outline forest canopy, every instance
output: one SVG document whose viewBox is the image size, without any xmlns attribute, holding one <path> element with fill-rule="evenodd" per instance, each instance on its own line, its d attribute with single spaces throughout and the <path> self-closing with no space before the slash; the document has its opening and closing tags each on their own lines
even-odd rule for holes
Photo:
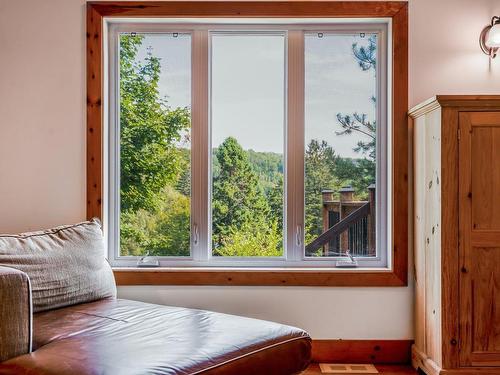
<svg viewBox="0 0 500 375">
<path fill-rule="evenodd" d="M 138 51 L 144 41 L 144 36 L 123 34 L 120 39 L 120 254 L 124 255 L 190 256 L 191 187 L 190 166 L 190 107 L 171 107 L 167 99 L 160 94 L 159 83 L 163 61 L 154 55 L 154 50 L 149 48 L 145 58 L 138 58 Z M 212 250 L 214 256 L 283 256 L 284 174 L 284 155 L 277 153 L 245 150 L 234 137 L 228 137 L 219 146 L 212 149 Z M 306 145 L 305 160 L 305 236 L 307 244 L 322 233 L 322 191 L 326 189 L 337 191 L 343 186 L 350 185 L 354 187 L 357 199 L 367 199 L 367 187 L 375 181 L 375 122 L 370 122 L 365 114 L 338 114 L 336 119 L 342 130 L 337 136 L 348 136 L 357 132 L 369 133 L 369 142 L 359 142 L 355 150 L 360 158 L 348 158 L 337 155 L 333 147 L 325 140 L 313 139 Z M 362 70 L 375 69 L 376 41 L 370 37 L 367 47 L 353 44 L 353 63 L 357 62 Z"/>
</svg>

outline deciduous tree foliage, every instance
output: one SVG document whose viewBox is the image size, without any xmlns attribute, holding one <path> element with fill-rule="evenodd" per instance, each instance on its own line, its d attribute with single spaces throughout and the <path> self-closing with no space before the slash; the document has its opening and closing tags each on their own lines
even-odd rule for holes
<svg viewBox="0 0 500 375">
<path fill-rule="evenodd" d="M 141 255 L 147 252 L 159 255 L 189 255 L 189 198 L 175 190 L 173 186 L 178 185 L 181 192 L 185 193 L 186 187 L 181 178 L 185 178 L 185 171 L 189 170 L 186 150 L 178 145 L 188 140 L 188 131 L 190 127 L 190 113 L 188 108 L 170 108 L 166 100 L 161 98 L 158 85 L 161 69 L 160 61 L 150 49 L 142 62 L 136 57 L 143 40 L 143 36 L 122 35 L 120 39 L 120 202 L 121 209 L 120 228 L 121 251 L 122 255 Z"/>
<path fill-rule="evenodd" d="M 142 208 L 135 211 L 131 210 L 122 212 L 120 229 L 121 235 L 121 249 L 122 255 L 144 255 L 148 252 L 150 255 L 175 256 L 189 256 L 190 238 L 189 234 L 190 222 L 190 201 L 188 197 L 178 192 L 170 186 L 166 186 L 161 192 L 161 197 L 158 198 L 156 208 L 147 210 Z"/>
<path fill-rule="evenodd" d="M 138 53 L 144 38 L 140 36 L 123 35 L 120 39 L 120 201 L 121 208 L 120 227 L 121 255 L 165 255 L 188 256 L 190 247 L 190 195 L 191 185 L 189 144 L 190 108 L 170 108 L 166 99 L 160 97 L 159 86 L 161 63 L 150 48 L 144 58 L 139 58 Z M 283 154 L 244 150 L 235 138 L 230 137 L 213 150 L 212 223 L 213 255 L 246 257 L 259 256 L 283 256 L 283 204 L 284 199 Z M 322 233 L 322 189 L 337 189 L 346 184 L 352 184 L 361 196 L 375 176 L 375 165 L 372 159 L 352 159 L 339 157 L 326 141 L 314 140 L 307 145 L 305 158 L 306 224 L 306 243 Z M 375 61 L 369 58 L 374 56 L 374 48 L 352 46 L 363 70 L 373 68 Z M 360 116 L 357 126 L 364 131 L 375 131 L 375 122 L 369 130 Z M 343 134 L 351 134 L 355 129 L 346 125 Z M 358 149 L 370 153 L 372 145 Z"/>
<path fill-rule="evenodd" d="M 186 165 L 181 151 L 177 145 L 190 127 L 190 113 L 188 108 L 182 108 L 170 109 L 166 100 L 160 97 L 158 85 L 160 74 L 160 60 L 149 51 L 143 62 L 139 62 L 136 58 L 138 49 L 142 42 L 143 36 L 122 35 L 120 39 L 120 135 L 121 169 L 120 183 L 121 189 L 121 209 L 125 211 L 141 209 L 152 209 L 157 208 L 159 204 L 158 195 L 163 188 L 176 182 Z"/>
</svg>

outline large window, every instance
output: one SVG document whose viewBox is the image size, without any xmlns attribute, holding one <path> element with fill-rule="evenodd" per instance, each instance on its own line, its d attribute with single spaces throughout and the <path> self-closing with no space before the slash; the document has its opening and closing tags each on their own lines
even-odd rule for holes
<svg viewBox="0 0 500 375">
<path fill-rule="evenodd" d="M 109 29 L 108 70 L 109 78 L 106 187 L 109 198 L 106 208 L 107 237 L 112 261 L 117 265 L 133 265 L 141 255 L 155 256 L 166 266 L 386 267 L 390 265 L 390 166 L 390 132 L 387 93 L 388 83 L 389 25 L 384 19 L 376 21 L 361 20 L 349 23 L 303 20 L 290 24 L 283 21 L 243 20 L 235 24 L 227 21 L 159 23 L 112 23 Z"/>
</svg>

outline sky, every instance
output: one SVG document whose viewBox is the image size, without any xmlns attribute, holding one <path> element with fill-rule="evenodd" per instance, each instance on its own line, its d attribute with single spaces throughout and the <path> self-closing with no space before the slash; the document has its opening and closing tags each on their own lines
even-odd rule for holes
<svg viewBox="0 0 500 375">
<path fill-rule="evenodd" d="M 217 147 L 227 136 L 234 136 L 245 149 L 283 153 L 284 144 L 285 98 L 285 35 L 246 35 L 212 34 L 211 48 L 212 62 L 211 80 L 212 132 L 212 146 Z M 357 135 L 338 136 L 334 133 L 341 130 L 336 118 L 337 112 L 346 114 L 354 112 L 367 113 L 370 120 L 375 118 L 375 107 L 370 99 L 376 93 L 376 81 L 374 71 L 361 71 L 352 53 L 352 43 L 366 44 L 369 36 L 324 34 L 321 38 L 315 33 L 305 35 L 305 140 L 306 144 L 312 139 L 326 140 L 339 155 L 346 157 L 360 157 L 352 150 L 361 138 Z M 161 59 L 160 94 L 167 97 L 170 107 L 190 106 L 191 84 L 191 43 L 189 34 L 147 34 L 138 56 L 143 59 L 148 47 L 152 49 L 152 53 Z"/>
</svg>

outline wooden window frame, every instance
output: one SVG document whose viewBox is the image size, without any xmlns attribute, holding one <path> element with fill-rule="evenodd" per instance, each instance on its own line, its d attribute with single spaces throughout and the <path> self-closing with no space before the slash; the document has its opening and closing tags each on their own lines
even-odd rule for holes
<svg viewBox="0 0 500 375">
<path fill-rule="evenodd" d="M 392 19 L 392 85 L 390 89 L 392 105 L 392 245 L 392 267 L 387 270 L 348 270 L 313 268 L 304 269 L 276 268 L 165 268 L 154 269 L 114 268 L 117 285 L 293 285 L 316 286 L 406 286 L 408 262 L 408 139 L 406 114 L 408 106 L 408 2 L 311 1 L 184 1 L 156 2 L 87 2 L 87 218 L 103 216 L 103 160 L 104 108 L 103 104 L 104 74 L 103 31 L 104 17 L 230 18 L 364 18 L 384 17 Z"/>
</svg>

